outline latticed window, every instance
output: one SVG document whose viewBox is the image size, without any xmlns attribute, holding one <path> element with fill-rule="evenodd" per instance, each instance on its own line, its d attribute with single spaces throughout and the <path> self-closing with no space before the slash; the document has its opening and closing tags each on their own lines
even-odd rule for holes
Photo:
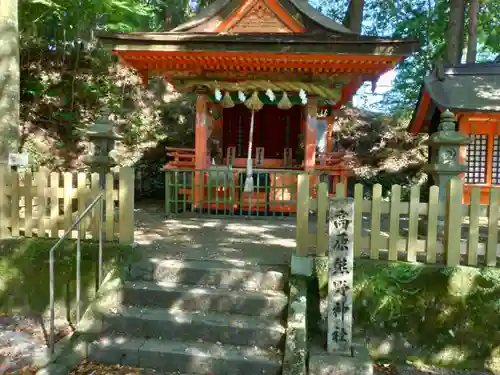
<svg viewBox="0 0 500 375">
<path fill-rule="evenodd" d="M 476 184 L 481 184 L 486 182 L 486 176 L 488 153 L 488 135 L 482 134 L 471 135 L 471 142 L 468 146 L 467 159 L 467 166 L 468 168 L 465 179 L 467 183 Z"/>
<path fill-rule="evenodd" d="M 500 136 L 494 136 L 493 146 L 492 161 L 492 184 L 500 184 Z"/>
</svg>

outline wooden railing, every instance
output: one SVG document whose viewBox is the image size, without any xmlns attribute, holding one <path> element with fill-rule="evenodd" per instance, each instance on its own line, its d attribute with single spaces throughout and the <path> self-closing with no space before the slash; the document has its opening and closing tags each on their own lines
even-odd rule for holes
<svg viewBox="0 0 500 375">
<path fill-rule="evenodd" d="M 359 184 L 355 186 L 354 250 L 356 256 L 374 259 L 403 260 L 411 262 L 442 263 L 451 266 L 460 264 L 496 266 L 499 260 L 500 252 L 498 236 L 500 189 L 491 189 L 489 205 L 480 205 L 480 188 L 473 190 L 470 204 L 463 204 L 463 183 L 458 179 L 449 182 L 446 204 L 439 203 L 439 186 L 431 186 L 428 203 L 420 202 L 420 186 L 412 186 L 409 201 L 401 201 L 402 189 L 399 185 L 392 186 L 390 200 L 382 199 L 382 185 L 374 185 L 370 199 L 364 199 L 364 187 Z M 318 256 L 326 256 L 328 249 L 327 227 L 328 204 L 327 184 L 319 183 L 317 198 L 310 198 L 309 177 L 301 175 L 298 182 L 297 221 L 297 253 L 301 255 L 314 254 Z M 345 195 L 345 186 L 339 183 L 336 187 L 336 195 Z M 316 214 L 311 220 L 311 211 Z"/>
<path fill-rule="evenodd" d="M 191 148 L 179 148 L 167 147 L 166 149 L 168 158 L 172 158 L 165 167 L 169 166 L 176 168 L 195 168 L 195 149 Z"/>
<path fill-rule="evenodd" d="M 295 213 L 297 204 L 297 186 L 298 176 L 303 174 L 308 176 L 311 181 L 311 189 L 308 196 L 315 196 L 316 188 L 321 180 L 328 181 L 324 184 L 338 183 L 339 179 L 330 177 L 325 173 L 317 173 L 313 171 L 308 173 L 298 170 L 270 169 L 253 169 L 253 192 L 247 192 L 243 189 L 246 177 L 246 169 L 218 166 L 205 169 L 196 170 L 190 169 L 166 168 L 165 173 L 166 200 L 165 205 L 167 215 L 192 212 L 207 213 L 218 215 L 234 215 L 243 213 L 254 216 L 283 216 Z"/>
</svg>

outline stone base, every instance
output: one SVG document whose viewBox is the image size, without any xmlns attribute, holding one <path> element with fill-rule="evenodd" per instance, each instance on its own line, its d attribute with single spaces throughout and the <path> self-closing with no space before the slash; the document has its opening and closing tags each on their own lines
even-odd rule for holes
<svg viewBox="0 0 500 375">
<path fill-rule="evenodd" d="M 353 357 L 344 355 L 332 354 L 322 350 L 311 351 L 309 362 L 309 375 L 373 375 L 373 364 L 366 345 L 364 342 L 354 342 L 353 345 L 354 353 Z"/>
</svg>

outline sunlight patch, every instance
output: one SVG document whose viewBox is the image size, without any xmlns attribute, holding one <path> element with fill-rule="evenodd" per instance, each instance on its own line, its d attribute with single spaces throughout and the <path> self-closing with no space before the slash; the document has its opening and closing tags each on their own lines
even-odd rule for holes
<svg viewBox="0 0 500 375">
<path fill-rule="evenodd" d="M 433 356 L 434 361 L 445 364 L 449 364 L 454 363 L 465 361 L 469 355 L 468 351 L 465 351 L 464 349 L 457 346 L 448 346 Z"/>
</svg>

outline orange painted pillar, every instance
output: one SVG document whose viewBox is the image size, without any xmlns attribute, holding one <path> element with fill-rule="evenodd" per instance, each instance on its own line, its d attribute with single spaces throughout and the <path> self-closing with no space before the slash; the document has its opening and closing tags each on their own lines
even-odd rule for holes
<svg viewBox="0 0 500 375">
<path fill-rule="evenodd" d="M 304 147 L 304 166 L 306 171 L 314 170 L 315 166 L 316 146 L 316 139 L 317 105 L 317 98 L 313 97 L 310 97 L 307 104 L 306 115 Z"/>
<path fill-rule="evenodd" d="M 196 103 L 195 135 L 195 176 L 194 207 L 201 207 L 200 201 L 203 199 L 203 192 L 202 181 L 204 174 L 198 171 L 208 168 L 207 143 L 207 127 L 208 123 L 207 104 L 207 97 L 204 95 L 198 95 Z"/>
</svg>

